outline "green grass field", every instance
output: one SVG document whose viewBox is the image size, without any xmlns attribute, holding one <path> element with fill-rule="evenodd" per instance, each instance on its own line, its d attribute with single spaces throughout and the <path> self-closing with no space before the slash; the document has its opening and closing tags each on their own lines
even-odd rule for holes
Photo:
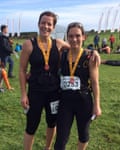
<svg viewBox="0 0 120 150">
<path fill-rule="evenodd" d="M 101 65 L 100 68 L 100 80 L 101 98 L 102 116 L 94 121 L 92 123 L 90 127 L 90 139 L 88 147 L 88 150 L 120 150 L 120 67 L 115 66 Z M 16 59 L 14 55 L 13 57 L 15 64 L 14 73 L 16 77 L 17 78 L 10 79 L 10 82 L 15 89 L 14 91 L 7 91 L 7 89 L 4 93 L 0 93 L 0 150 L 23 150 L 23 137 L 25 125 L 25 116 L 23 112 L 23 110 L 20 104 L 20 92 L 18 74 L 19 63 L 19 59 Z M 35 140 L 33 148 L 33 150 L 43 150 L 44 145 L 45 141 L 45 132 L 46 126 L 45 122 L 44 111 L 43 113 L 41 123 L 37 131 L 35 136 Z M 77 140 L 77 132 L 76 125 L 75 121 L 72 127 L 70 138 L 66 149 L 67 150 L 76 150 Z M 111 59 L 120 60 L 120 54 L 111 54 L 109 55 L 101 54 L 101 58 L 104 59 Z"/>
</svg>

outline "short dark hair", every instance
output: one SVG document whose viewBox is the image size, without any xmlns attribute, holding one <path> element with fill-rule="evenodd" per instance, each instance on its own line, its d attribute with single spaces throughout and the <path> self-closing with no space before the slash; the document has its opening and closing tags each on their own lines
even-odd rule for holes
<svg viewBox="0 0 120 150">
<path fill-rule="evenodd" d="M 6 25 L 1 25 L 1 33 L 5 28 L 9 27 Z"/>
<path fill-rule="evenodd" d="M 46 11 L 42 13 L 41 13 L 39 17 L 38 24 L 40 24 L 41 19 L 44 15 L 53 17 L 54 21 L 53 23 L 54 25 L 55 26 L 57 22 L 57 15 L 54 13 L 50 11 Z"/>
</svg>

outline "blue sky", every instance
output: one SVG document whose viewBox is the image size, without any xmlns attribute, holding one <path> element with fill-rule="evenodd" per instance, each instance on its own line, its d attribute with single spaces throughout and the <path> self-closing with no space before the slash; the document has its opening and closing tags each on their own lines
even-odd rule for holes
<svg viewBox="0 0 120 150">
<path fill-rule="evenodd" d="M 0 24 L 8 24 L 10 33 L 11 32 L 18 32 L 19 28 L 18 24 L 20 19 L 20 32 L 38 31 L 38 27 L 37 24 L 40 13 L 44 11 L 49 10 L 55 12 L 58 16 L 58 20 L 57 24 L 60 25 L 67 26 L 67 24 L 73 21 L 78 21 L 82 22 L 86 30 L 90 30 L 93 29 L 98 30 L 98 26 L 101 15 L 106 12 L 112 9 L 110 16 L 108 27 L 108 28 L 112 28 L 113 22 L 116 27 L 120 26 L 120 1 L 118 0 L 101 0 L 98 2 L 95 0 L 67 0 L 62 1 L 62 0 L 12 0 L 0 0 Z M 118 9 L 117 17 L 116 21 L 114 20 L 115 16 L 115 14 Z M 105 25 L 104 21 L 102 26 L 101 24 L 101 28 L 105 29 Z"/>
</svg>

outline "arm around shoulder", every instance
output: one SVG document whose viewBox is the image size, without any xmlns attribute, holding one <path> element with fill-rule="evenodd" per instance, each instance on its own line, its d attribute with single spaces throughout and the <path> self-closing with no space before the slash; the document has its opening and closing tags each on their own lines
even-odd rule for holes
<svg viewBox="0 0 120 150">
<path fill-rule="evenodd" d="M 57 45 L 57 49 L 58 47 L 59 51 L 65 49 L 69 49 L 70 47 L 70 46 L 67 42 L 60 39 L 56 39 Z"/>
<path fill-rule="evenodd" d="M 99 66 L 101 63 L 101 58 L 97 50 L 93 50 L 92 57 L 91 57 L 93 62 L 97 65 Z"/>
</svg>

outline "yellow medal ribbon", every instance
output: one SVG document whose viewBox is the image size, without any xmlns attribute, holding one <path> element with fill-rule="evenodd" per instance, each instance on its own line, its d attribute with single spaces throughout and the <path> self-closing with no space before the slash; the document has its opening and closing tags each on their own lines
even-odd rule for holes
<svg viewBox="0 0 120 150">
<path fill-rule="evenodd" d="M 72 78 L 74 75 L 76 69 L 79 61 L 81 57 L 83 52 L 83 48 L 80 48 L 80 50 L 75 62 L 73 66 L 72 65 L 72 52 L 73 51 L 69 50 L 69 66 L 71 79 L 72 81 Z"/>
<path fill-rule="evenodd" d="M 49 61 L 49 58 L 52 44 L 51 38 L 48 39 L 48 41 L 47 46 L 48 44 L 47 51 L 43 45 L 43 43 L 39 35 L 37 38 L 37 41 L 38 45 L 42 52 L 44 58 L 45 64 L 45 70 L 49 70 L 49 63 L 48 65 Z"/>
</svg>

